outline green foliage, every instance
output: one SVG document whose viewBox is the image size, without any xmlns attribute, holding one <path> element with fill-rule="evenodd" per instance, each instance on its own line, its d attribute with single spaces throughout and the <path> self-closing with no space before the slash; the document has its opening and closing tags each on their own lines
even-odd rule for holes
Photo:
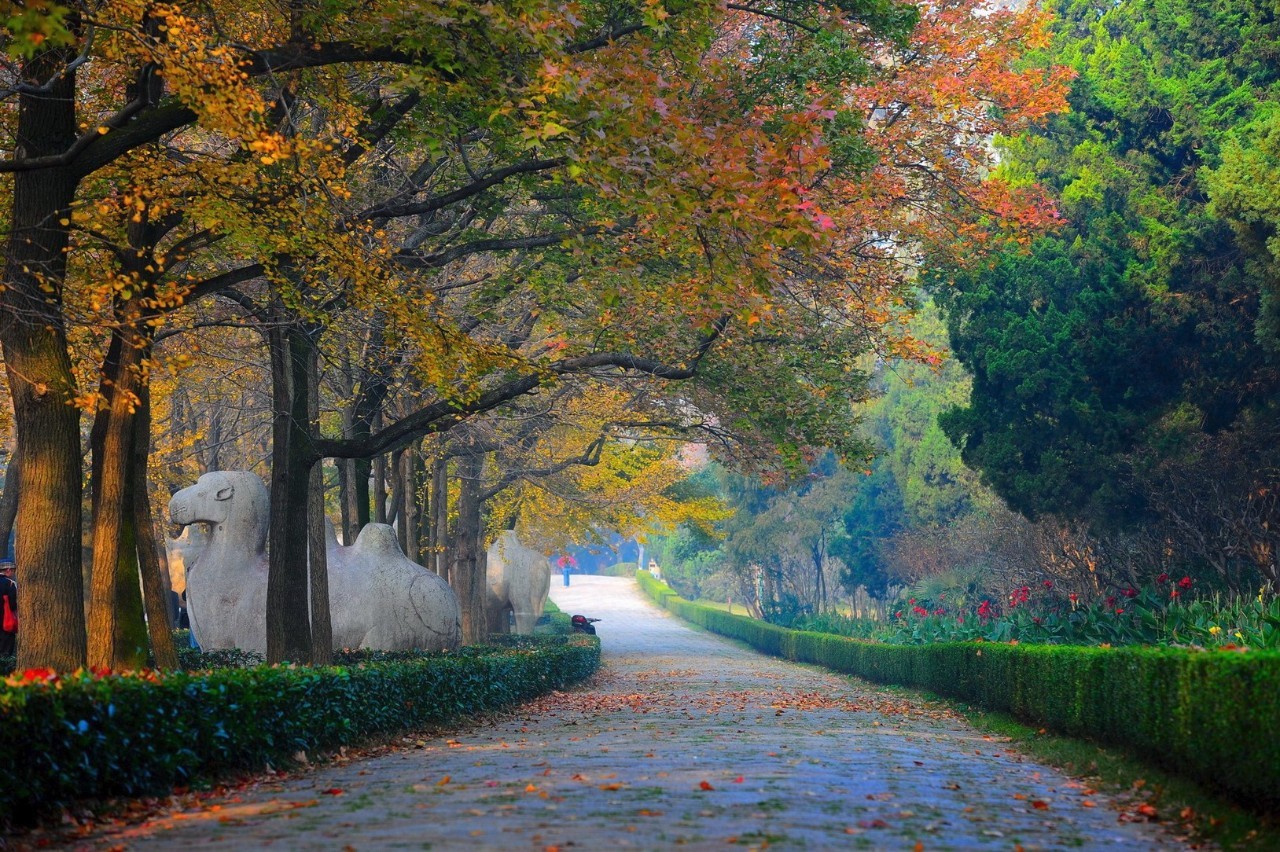
<svg viewBox="0 0 1280 852">
<path fill-rule="evenodd" d="M 331 667 L 262 666 L 197 673 L 98 675 L 85 671 L 61 677 L 45 670 L 29 671 L 0 690 L 0 745 L 25 758 L 0 766 L 0 823 L 31 819 L 83 798 L 164 793 L 172 785 L 213 779 L 233 771 L 287 765 L 296 753 L 329 750 L 373 736 L 504 707 L 577 682 L 593 673 L 599 664 L 599 643 L 590 637 L 519 637 L 502 641 L 510 647 L 469 648 L 457 654 L 422 656 L 359 652 L 369 662 Z"/>
<path fill-rule="evenodd" d="M 1280 726 L 1280 652 L 1213 652 L 1174 648 L 1094 648 L 965 642 L 910 646 L 878 643 L 786 629 L 689 602 L 640 571 L 641 587 L 672 613 L 716 632 L 745 642 L 765 653 L 878 681 L 924 689 L 1009 714 L 1059 732 L 1124 745 L 1148 759 L 1224 791 L 1243 803 L 1267 811 L 1280 805 L 1280 742 L 1273 734 Z"/>
<path fill-rule="evenodd" d="M 1057 194 L 1064 219 L 1061 231 L 979 269 L 945 271 L 933 277 L 956 354 L 974 376 L 970 401 L 946 414 L 942 425 L 970 464 L 1012 507 L 1030 517 L 1042 514 L 1081 518 L 1103 526 L 1134 526 L 1149 521 L 1145 496 L 1127 485 L 1128 453 L 1160 446 L 1162 419 L 1183 405 L 1192 407 L 1205 431 L 1214 432 L 1236 423 L 1242 411 L 1273 399 L 1278 388 L 1276 365 L 1256 342 L 1260 284 L 1272 280 L 1255 258 L 1265 257 L 1270 225 L 1263 222 L 1277 176 L 1267 168 L 1265 127 L 1280 89 L 1280 67 L 1271 61 L 1280 37 L 1272 5 L 1251 0 L 1211 4 L 1195 0 L 1141 0 L 1120 4 L 1085 1 L 1056 3 L 1059 18 L 1052 58 L 1076 68 L 1070 113 L 1053 118 L 1042 132 L 1009 142 L 1002 168 L 1015 182 L 1043 182 Z M 1210 208 L 1208 192 L 1223 197 Z"/>
</svg>

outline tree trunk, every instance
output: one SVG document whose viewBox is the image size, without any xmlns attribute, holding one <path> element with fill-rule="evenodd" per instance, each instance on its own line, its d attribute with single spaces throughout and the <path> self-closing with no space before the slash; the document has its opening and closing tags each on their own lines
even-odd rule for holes
<svg viewBox="0 0 1280 852">
<path fill-rule="evenodd" d="M 349 460 L 341 459 L 336 461 L 336 468 L 338 476 L 339 510 L 340 514 L 338 532 L 344 545 L 349 544 L 353 541 L 354 514 L 351 501 L 352 493 L 352 472 Z"/>
<path fill-rule="evenodd" d="M 421 454 L 415 449 L 410 449 L 404 454 L 405 502 L 406 542 L 405 553 L 413 562 L 421 564 L 422 560 L 421 546 L 422 532 L 422 509 L 421 505 L 422 467 Z"/>
<path fill-rule="evenodd" d="M 16 444 L 6 466 L 4 491 L 0 498 L 0 550 L 6 558 L 10 557 L 9 543 L 16 517 L 20 487 L 21 446 Z"/>
<path fill-rule="evenodd" d="M 373 521 L 379 523 L 388 523 L 388 514 L 386 497 L 387 481 L 385 456 L 378 456 L 372 461 L 373 473 L 373 506 L 374 510 Z"/>
<path fill-rule="evenodd" d="M 400 475 L 402 450 L 397 450 L 392 453 L 389 460 L 384 462 L 384 474 L 390 486 L 391 494 L 387 510 L 387 523 L 395 525 L 397 541 L 403 553 L 405 549 L 404 532 L 404 506 L 403 479 Z"/>
<path fill-rule="evenodd" d="M 320 665 L 331 664 L 333 644 L 327 565 L 327 542 L 324 507 L 323 461 L 316 458 L 310 470 L 308 491 L 307 516 L 310 592 L 310 614 L 312 647 L 311 662 Z M 308 431 L 311 436 L 319 434 L 319 354 L 313 338 L 308 338 L 307 365 Z"/>
<path fill-rule="evenodd" d="M 266 618 L 268 662 L 308 662 L 313 658 L 308 589 L 308 528 L 297 519 L 307 518 L 311 468 L 315 461 L 308 429 L 308 364 L 311 342 L 302 330 L 284 320 L 278 320 L 268 332 L 273 378 L 273 437 L 270 497 L 269 561 Z"/>
<path fill-rule="evenodd" d="M 96 415 L 91 437 L 93 500 L 93 552 L 91 578 L 91 602 L 88 620 L 88 665 L 113 670 L 133 670 L 147 666 L 146 627 L 139 578 L 136 538 L 132 514 L 132 491 L 131 472 L 134 462 L 135 421 L 143 349 L 132 333 L 116 330 L 104 368 L 102 392 L 108 403 Z"/>
<path fill-rule="evenodd" d="M 433 512 L 431 524 L 432 533 L 430 541 L 435 572 L 448 580 L 449 575 L 448 504 L 448 461 L 443 455 L 433 461 L 432 478 L 432 506 Z"/>
<path fill-rule="evenodd" d="M 9 178 L 12 195 L 0 304 L 0 338 L 15 417 L 16 443 L 22 448 L 24 493 L 17 510 L 16 562 L 23 591 L 23 623 L 18 648 L 18 669 L 46 667 L 71 672 L 87 660 L 83 584 L 81 572 L 81 468 L 79 412 L 72 403 L 75 391 L 61 302 L 66 269 L 67 227 L 62 225 L 77 191 L 78 177 L 67 167 L 19 171 Z M 44 92 L 19 94 L 16 135 L 18 156 L 30 158 L 60 154 L 69 148 L 78 134 L 75 111 L 75 73 L 66 71 L 67 50 L 45 51 L 23 64 L 24 81 L 36 85 L 53 80 Z"/>
<path fill-rule="evenodd" d="M 150 452 L 151 411 L 149 387 L 144 384 L 139 393 L 140 403 L 135 420 L 132 474 L 132 519 L 136 534 L 139 569 L 141 573 L 150 642 L 156 668 L 162 670 L 175 670 L 180 667 L 172 636 L 173 624 L 170 619 L 169 594 L 167 559 L 156 531 L 149 493 L 148 463 Z"/>
<path fill-rule="evenodd" d="M 481 550 L 482 536 L 482 505 L 480 496 L 484 457 L 480 454 L 466 454 L 457 461 L 460 486 L 457 522 L 453 538 L 454 556 L 449 579 L 461 606 L 462 638 L 463 644 L 472 645 L 481 643 L 487 638 L 487 619 L 486 604 L 487 584 L 486 567 Z"/>
</svg>

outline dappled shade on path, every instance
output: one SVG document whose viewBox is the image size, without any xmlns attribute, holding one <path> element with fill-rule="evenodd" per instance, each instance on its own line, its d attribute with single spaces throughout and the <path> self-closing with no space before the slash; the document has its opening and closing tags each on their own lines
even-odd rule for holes
<svg viewBox="0 0 1280 852">
<path fill-rule="evenodd" d="M 761 656 L 717 637 L 691 630 L 643 600 L 630 580 L 574 576 L 571 587 L 553 586 L 553 597 L 564 610 L 598 617 L 606 668 L 584 689 L 547 696 L 509 714 L 437 739 L 425 739 L 368 760 L 350 761 L 241 793 L 215 811 L 181 812 L 99 839 L 100 843 L 231 848 L 273 844 L 289 848 L 423 848 L 667 847 L 804 846 L 812 848 L 1055 848 L 1113 846 L 1141 849 L 1177 847 L 1178 841 L 1158 826 L 1134 819 L 1123 805 L 1009 750 L 1004 743 L 975 731 L 943 705 L 927 703 L 824 672 Z"/>
</svg>

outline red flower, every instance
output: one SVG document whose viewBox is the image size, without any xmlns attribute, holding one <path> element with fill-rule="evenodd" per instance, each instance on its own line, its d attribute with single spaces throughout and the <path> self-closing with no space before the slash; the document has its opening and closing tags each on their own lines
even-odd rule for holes
<svg viewBox="0 0 1280 852">
<path fill-rule="evenodd" d="M 1115 614 L 1120 615 L 1124 614 L 1125 610 L 1123 608 L 1119 608 L 1115 610 Z"/>
<path fill-rule="evenodd" d="M 1192 579 L 1188 576 L 1184 576 L 1177 584 L 1184 590 L 1188 590 L 1192 587 L 1193 583 Z"/>
<path fill-rule="evenodd" d="M 1068 595 L 1070 602 L 1075 603 L 1078 601 L 1078 597 L 1074 592 Z"/>
<path fill-rule="evenodd" d="M 945 608 L 939 607 L 934 611 L 934 615 L 940 616 L 945 614 Z"/>
<path fill-rule="evenodd" d="M 22 674 L 22 679 L 29 681 L 52 681 L 57 679 L 57 674 L 53 669 L 45 668 L 33 668 L 24 670 Z"/>
<path fill-rule="evenodd" d="M 1176 599 L 1181 595 L 1177 589 L 1172 589 L 1170 595 L 1171 599 Z"/>
<path fill-rule="evenodd" d="M 1157 582 L 1162 583 L 1168 582 L 1170 578 L 1168 573 L 1161 573 L 1157 578 Z"/>
<path fill-rule="evenodd" d="M 1113 595 L 1106 598 L 1105 605 L 1109 608 L 1113 607 L 1116 603 L 1116 599 Z"/>
<path fill-rule="evenodd" d="M 913 605 L 917 603 L 915 598 L 911 598 L 910 600 L 909 598 L 909 604 Z"/>
<path fill-rule="evenodd" d="M 1041 625 L 1043 622 L 1042 618 L 1038 617 L 1033 617 L 1033 622 L 1037 625 Z"/>
<path fill-rule="evenodd" d="M 919 606 L 913 607 L 913 612 L 918 616 L 924 617 L 929 615 L 928 610 L 924 608 Z"/>
<path fill-rule="evenodd" d="M 983 600 L 977 609 L 977 613 L 982 620 L 989 620 L 992 616 L 992 606 L 990 600 Z"/>
<path fill-rule="evenodd" d="M 1124 597 L 1131 599 L 1137 597 L 1139 593 L 1135 588 L 1129 587 L 1123 591 Z"/>
<path fill-rule="evenodd" d="M 904 613 L 901 611 L 897 611 L 895 614 L 895 618 L 899 619 L 903 619 Z"/>
<path fill-rule="evenodd" d="M 1053 589 L 1053 582 L 1049 580 L 1043 581 L 1043 586 L 1047 589 Z"/>
</svg>

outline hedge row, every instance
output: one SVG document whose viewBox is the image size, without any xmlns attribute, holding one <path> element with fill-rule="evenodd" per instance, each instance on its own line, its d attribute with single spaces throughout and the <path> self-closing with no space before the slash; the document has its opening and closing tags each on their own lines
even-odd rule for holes
<svg viewBox="0 0 1280 852">
<path fill-rule="evenodd" d="M 1104 648 L 984 643 L 944 643 L 925 645 L 890 645 L 819 633 L 794 631 L 684 600 L 645 572 L 638 572 L 639 584 L 655 601 L 682 618 L 775 656 L 821 666 L 876 681 L 925 689 L 1020 718 L 1052 730 L 1124 746 L 1174 771 L 1221 789 L 1246 804 L 1272 812 L 1280 810 L 1280 652 L 1241 652 L 1141 647 Z"/>
<path fill-rule="evenodd" d="M 82 672 L 60 678 L 51 676 L 0 687 L 0 752 L 9 756 L 0 765 L 0 823 L 27 821 L 79 799 L 159 794 L 194 781 L 215 779 L 231 772 L 290 764 L 297 752 L 329 751 L 368 738 L 511 705 L 575 683 L 593 674 L 599 663 L 599 643 L 590 637 L 523 637 L 504 648 L 465 649 L 461 653 L 343 667 L 258 666 L 253 668 L 190 673 L 97 676 Z"/>
</svg>

